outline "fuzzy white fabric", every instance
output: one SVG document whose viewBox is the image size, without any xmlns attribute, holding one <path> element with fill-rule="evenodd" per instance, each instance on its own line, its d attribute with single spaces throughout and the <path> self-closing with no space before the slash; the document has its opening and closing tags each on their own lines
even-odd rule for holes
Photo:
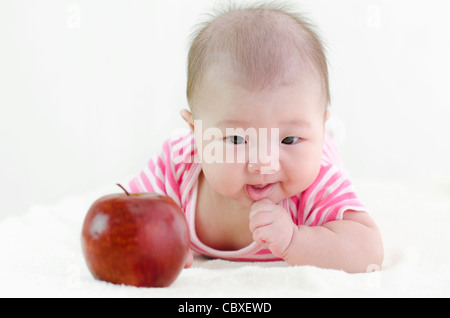
<svg viewBox="0 0 450 318">
<path fill-rule="evenodd" d="M 359 274 L 349 274 L 341 271 L 322 269 L 310 266 L 291 267 L 282 262 L 262 263 L 246 263 L 196 258 L 192 267 L 183 270 L 175 282 L 168 288 L 138 288 L 111 284 L 95 280 L 87 268 L 81 251 L 80 238 L 82 224 L 88 208 L 97 197 L 119 191 L 113 185 L 94 190 L 86 194 L 68 197 L 52 205 L 35 205 L 22 215 L 8 218 L 0 222 L 0 297 L 450 297 L 450 291 L 450 189 L 448 185 L 427 186 L 426 190 L 410 185 L 396 183 L 359 181 L 355 183 L 359 196 L 370 209 L 382 232 L 385 246 L 385 260 L 381 271 Z"/>
</svg>

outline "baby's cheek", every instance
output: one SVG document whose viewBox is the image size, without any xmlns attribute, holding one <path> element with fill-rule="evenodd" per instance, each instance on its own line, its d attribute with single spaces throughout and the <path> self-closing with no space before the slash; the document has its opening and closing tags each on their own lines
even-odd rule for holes
<svg viewBox="0 0 450 318">
<path fill-rule="evenodd" d="M 284 165 L 285 169 L 285 175 L 287 176 L 288 180 L 285 185 L 286 190 L 288 191 L 290 195 L 294 195 L 299 193 L 307 189 L 314 182 L 318 175 L 320 170 L 320 165 L 321 161 L 320 158 L 311 158 L 303 157 L 302 160 L 290 160 L 289 163 Z"/>
<path fill-rule="evenodd" d="M 239 169 L 235 164 L 219 163 L 213 163 L 215 164 L 201 165 L 206 178 L 213 189 L 223 195 L 228 197 L 232 197 L 242 186 L 242 174 Z"/>
</svg>

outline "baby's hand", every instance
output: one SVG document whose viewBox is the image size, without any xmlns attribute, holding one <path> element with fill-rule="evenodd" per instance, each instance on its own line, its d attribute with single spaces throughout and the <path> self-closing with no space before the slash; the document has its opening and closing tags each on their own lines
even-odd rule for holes
<svg viewBox="0 0 450 318">
<path fill-rule="evenodd" d="M 264 243 L 274 255 L 281 258 L 285 258 L 286 252 L 291 242 L 296 227 L 289 214 L 283 207 L 276 205 L 268 199 L 264 199 L 256 202 L 251 206 L 249 227 L 253 234 L 253 240 L 258 243 Z"/>
</svg>

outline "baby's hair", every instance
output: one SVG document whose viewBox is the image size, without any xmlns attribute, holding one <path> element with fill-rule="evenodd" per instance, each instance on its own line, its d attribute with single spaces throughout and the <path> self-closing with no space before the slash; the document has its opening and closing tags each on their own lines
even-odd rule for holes
<svg viewBox="0 0 450 318">
<path fill-rule="evenodd" d="M 318 72 L 322 81 L 324 92 L 324 109 L 330 102 L 330 96 L 328 78 L 328 69 L 324 46 L 310 22 L 300 14 L 292 10 L 289 5 L 271 2 L 265 3 L 240 5 L 230 3 L 210 14 L 207 20 L 199 25 L 193 35 L 188 57 L 187 98 L 192 112 L 195 113 L 195 98 L 207 70 L 225 56 L 231 60 L 232 66 L 242 80 L 239 82 L 251 89 L 262 89 L 283 80 L 284 74 L 292 68 L 292 56 Z"/>
</svg>

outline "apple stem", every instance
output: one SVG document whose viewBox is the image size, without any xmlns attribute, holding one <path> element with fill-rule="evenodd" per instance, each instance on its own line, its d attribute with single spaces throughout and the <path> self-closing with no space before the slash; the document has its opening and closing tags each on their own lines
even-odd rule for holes
<svg viewBox="0 0 450 318">
<path fill-rule="evenodd" d="M 117 183 L 116 185 L 117 185 L 125 192 L 127 196 L 131 196 L 130 195 L 126 190 L 121 184 Z"/>
</svg>

